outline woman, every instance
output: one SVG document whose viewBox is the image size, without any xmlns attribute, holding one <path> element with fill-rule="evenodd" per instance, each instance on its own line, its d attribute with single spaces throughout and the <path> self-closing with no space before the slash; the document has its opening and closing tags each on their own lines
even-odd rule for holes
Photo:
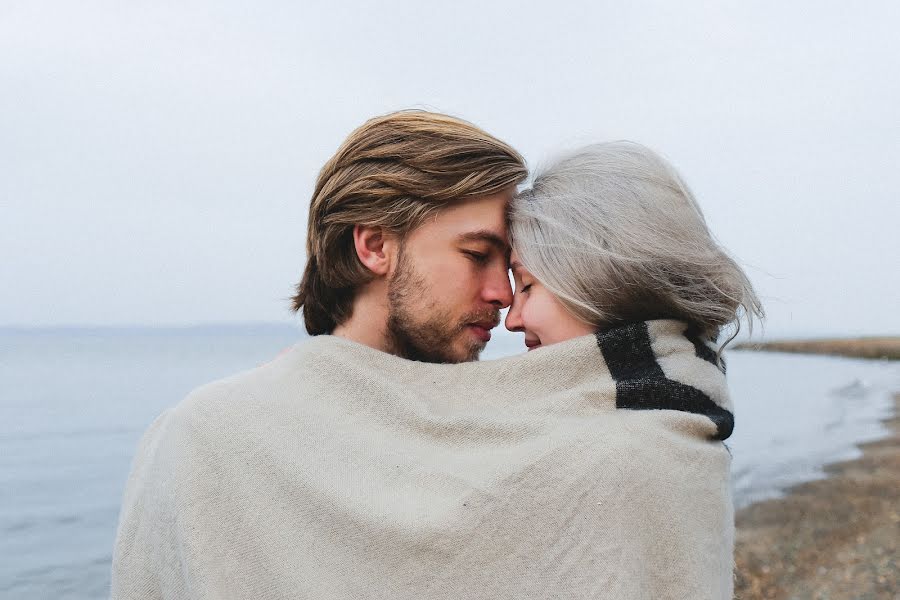
<svg viewBox="0 0 900 600">
<path fill-rule="evenodd" d="M 594 333 L 615 386 L 616 409 L 645 409 L 633 415 L 645 423 L 636 452 L 657 446 L 677 428 L 661 423 L 660 415 L 673 412 L 703 414 L 717 427 L 710 440 L 723 440 L 731 434 L 733 422 L 723 378 L 703 365 L 702 359 L 725 372 L 720 352 L 737 333 L 743 316 L 752 328 L 753 318 L 763 318 L 763 309 L 746 275 L 712 238 L 696 200 L 672 166 L 647 148 L 627 141 L 587 146 L 550 166 L 534 178 L 533 187 L 519 195 L 511 207 L 510 230 L 514 248 L 510 263 L 515 282 L 515 297 L 506 319 L 507 329 L 523 333 L 529 351 Z M 657 484 L 657 496 L 650 487 L 622 492 L 633 495 L 648 529 L 667 531 L 666 540 L 652 535 L 649 542 L 636 535 L 617 548 L 644 563 L 646 571 L 619 566 L 626 583 L 617 591 L 622 597 L 685 598 L 732 598 L 733 523 L 728 462 L 709 461 L 709 467 L 690 474 L 690 467 L 700 463 L 699 453 L 671 461 L 668 467 L 681 470 L 685 477 Z M 721 347 L 714 344 L 723 328 L 734 325 L 734 333 Z M 626 490 L 636 475 L 626 471 L 618 483 Z M 651 457 L 641 468 L 653 472 L 659 461 Z M 710 518 L 693 521 L 684 516 L 698 511 Z M 698 360 L 691 361 L 691 349 L 678 338 L 688 339 Z M 714 445 L 707 443 L 703 455 L 715 455 Z M 633 458 L 623 451 L 622 462 Z"/>
</svg>

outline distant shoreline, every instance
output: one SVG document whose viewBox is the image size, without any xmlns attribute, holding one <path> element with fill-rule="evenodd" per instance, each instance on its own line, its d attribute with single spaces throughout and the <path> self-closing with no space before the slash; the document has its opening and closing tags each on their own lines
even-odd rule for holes
<svg viewBox="0 0 900 600">
<path fill-rule="evenodd" d="M 875 359 L 900 360 L 900 336 L 885 336 L 879 337 L 844 338 L 795 340 L 786 340 L 763 342 L 745 342 L 735 345 L 734 349 L 743 350 L 833 355 L 849 357 Z"/>
</svg>

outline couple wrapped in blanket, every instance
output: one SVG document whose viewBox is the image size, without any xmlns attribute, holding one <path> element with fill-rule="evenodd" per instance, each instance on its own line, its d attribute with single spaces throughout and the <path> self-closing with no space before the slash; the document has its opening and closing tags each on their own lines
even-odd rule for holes
<svg viewBox="0 0 900 600">
<path fill-rule="evenodd" d="M 668 162 L 641 145 L 627 142 L 596 144 L 565 155 L 535 175 L 525 190 L 525 162 L 514 149 L 464 120 L 414 110 L 374 118 L 352 133 L 321 171 L 310 204 L 306 267 L 293 300 L 310 336 L 263 366 L 201 387 L 156 419 L 140 441 L 124 494 L 112 566 L 112 598 L 509 599 L 516 598 L 731 599 L 734 532 L 727 440 L 734 425 L 719 335 L 762 316 L 762 308 L 744 272 L 714 240 L 690 191 Z M 477 361 L 506 307 L 506 328 L 523 333 L 528 352 L 497 360 Z"/>
</svg>

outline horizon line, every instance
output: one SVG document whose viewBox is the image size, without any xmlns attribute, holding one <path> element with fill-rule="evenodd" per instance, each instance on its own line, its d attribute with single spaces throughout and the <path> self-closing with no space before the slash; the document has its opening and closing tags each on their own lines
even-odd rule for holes
<svg viewBox="0 0 900 600">
<path fill-rule="evenodd" d="M 239 328 L 283 328 L 302 329 L 302 323 L 295 322 L 287 321 L 221 321 L 174 323 L 92 323 L 83 324 L 73 323 L 49 324 L 0 324 L 0 332 L 18 331 L 23 332 L 53 331 L 104 330 L 171 330 Z"/>
<path fill-rule="evenodd" d="M 301 321 L 285 320 L 283 321 L 221 321 L 174 323 L 160 323 L 54 324 L 20 325 L 14 324 L 0 324 L 0 334 L 21 333 L 86 332 L 185 332 L 194 331 L 267 329 L 272 330 L 292 330 L 302 335 L 308 335 Z M 751 336 L 747 336 L 742 330 L 734 342 L 791 341 L 872 338 L 895 338 L 900 336 L 891 333 L 827 332 L 796 331 L 770 332 L 774 335 L 760 335 L 756 332 Z M 498 328 L 498 333 L 515 335 L 517 333 Z"/>
</svg>

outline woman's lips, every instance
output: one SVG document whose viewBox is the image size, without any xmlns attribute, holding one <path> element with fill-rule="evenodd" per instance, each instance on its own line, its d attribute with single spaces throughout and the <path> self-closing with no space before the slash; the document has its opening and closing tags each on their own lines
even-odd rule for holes
<svg viewBox="0 0 900 600">
<path fill-rule="evenodd" d="M 539 339 L 534 340 L 525 338 L 525 343 L 528 348 L 528 351 L 530 351 L 537 348 L 541 346 L 541 343 Z"/>
</svg>

